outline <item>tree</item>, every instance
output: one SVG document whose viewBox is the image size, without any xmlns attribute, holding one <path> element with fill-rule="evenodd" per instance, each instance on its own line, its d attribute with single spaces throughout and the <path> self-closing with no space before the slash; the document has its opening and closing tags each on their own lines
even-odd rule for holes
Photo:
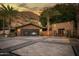
<svg viewBox="0 0 79 59">
<path fill-rule="evenodd" d="M 43 26 L 46 27 L 47 27 L 48 34 L 49 36 L 50 26 L 51 23 L 50 22 L 51 17 L 59 15 L 62 15 L 55 9 L 49 9 L 51 8 L 47 9 L 41 14 L 41 20 L 40 20 Z"/>
<path fill-rule="evenodd" d="M 49 21 L 52 21 L 50 19 L 53 17 L 61 15 L 61 13 L 57 10 L 54 8 L 48 8 L 42 12 L 40 17 L 40 21 L 43 26 L 46 27 L 47 23 L 47 19 L 49 18 Z M 51 24 L 52 23 L 50 23 L 50 24 Z"/>
<path fill-rule="evenodd" d="M 13 7 L 9 5 L 5 6 L 4 4 L 1 4 L 0 15 L 0 16 L 2 19 L 7 21 L 9 29 L 10 32 L 11 30 L 11 23 L 14 19 L 15 18 L 16 20 L 18 11 L 13 8 Z"/>
</svg>

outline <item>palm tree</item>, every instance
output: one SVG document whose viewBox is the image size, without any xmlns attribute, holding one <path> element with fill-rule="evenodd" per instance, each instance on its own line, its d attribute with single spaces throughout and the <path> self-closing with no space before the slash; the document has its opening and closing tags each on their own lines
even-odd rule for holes
<svg viewBox="0 0 79 59">
<path fill-rule="evenodd" d="M 4 4 L 1 4 L 0 16 L 4 19 L 2 20 L 7 20 L 9 29 L 10 32 L 11 30 L 11 22 L 15 19 L 13 18 L 17 18 L 17 15 L 18 11 L 13 8 L 13 7 L 9 5 L 5 6 Z"/>
</svg>

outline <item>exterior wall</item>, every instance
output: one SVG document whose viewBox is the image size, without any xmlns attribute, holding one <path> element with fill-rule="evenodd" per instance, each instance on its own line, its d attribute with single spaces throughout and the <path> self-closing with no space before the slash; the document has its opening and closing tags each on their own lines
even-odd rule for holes
<svg viewBox="0 0 79 59">
<path fill-rule="evenodd" d="M 47 31 L 42 31 L 41 35 L 44 36 L 52 36 L 52 31 L 49 31 L 49 35 Z"/>
<path fill-rule="evenodd" d="M 68 31 L 71 31 L 69 32 L 73 33 L 73 26 L 72 22 L 64 22 L 62 23 L 52 24 L 52 35 L 56 35 L 54 34 L 58 33 L 58 29 L 64 29 L 64 31 L 65 29 L 64 34 Z"/>
</svg>

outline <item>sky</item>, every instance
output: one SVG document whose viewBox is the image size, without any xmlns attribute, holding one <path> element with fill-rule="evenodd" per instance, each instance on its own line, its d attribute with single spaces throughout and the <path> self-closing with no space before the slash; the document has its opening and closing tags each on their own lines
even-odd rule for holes
<svg viewBox="0 0 79 59">
<path fill-rule="evenodd" d="M 48 7 L 52 7 L 56 5 L 57 4 L 49 3 L 10 3 L 12 4 L 8 3 L 3 5 L 8 5 L 13 6 L 16 10 L 23 11 L 31 11 L 39 15 L 40 15 L 41 11 L 42 13 L 43 8 Z"/>
</svg>

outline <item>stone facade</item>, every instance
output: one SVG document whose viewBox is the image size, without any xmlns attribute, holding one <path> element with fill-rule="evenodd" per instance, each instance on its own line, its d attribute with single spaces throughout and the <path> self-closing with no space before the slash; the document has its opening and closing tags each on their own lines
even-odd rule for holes
<svg viewBox="0 0 79 59">
<path fill-rule="evenodd" d="M 55 35 L 68 35 L 66 34 L 71 35 L 73 34 L 73 24 L 71 20 L 70 22 L 66 22 L 60 23 L 52 24 L 52 34 Z"/>
</svg>

